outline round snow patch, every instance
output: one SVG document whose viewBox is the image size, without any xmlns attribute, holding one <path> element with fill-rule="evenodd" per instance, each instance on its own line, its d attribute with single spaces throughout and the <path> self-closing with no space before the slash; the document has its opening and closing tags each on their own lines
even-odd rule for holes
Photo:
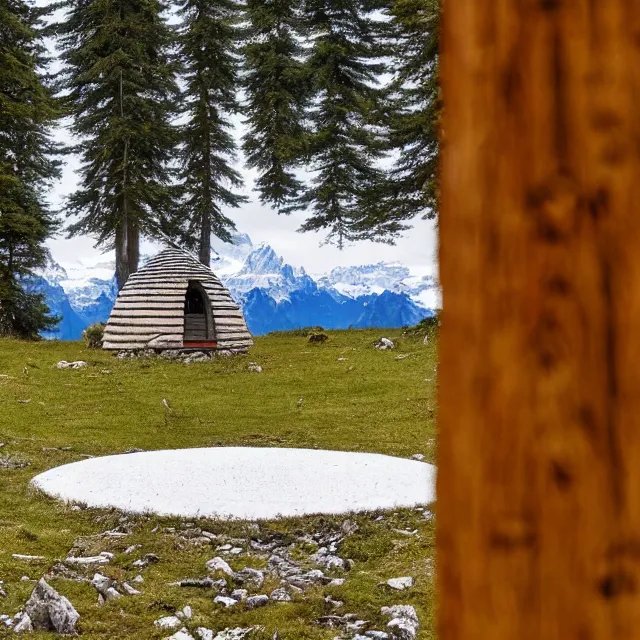
<svg viewBox="0 0 640 640">
<path fill-rule="evenodd" d="M 113 507 L 133 513 L 151 512 L 165 516 L 265 519 L 323 513 L 334 514 L 427 504 L 435 499 L 435 467 L 426 463 L 376 454 L 300 449 L 231 447 L 152 451 L 89 459 L 55 468 L 37 476 L 31 483 L 46 493 L 66 501 L 80 502 L 92 507 Z"/>
</svg>

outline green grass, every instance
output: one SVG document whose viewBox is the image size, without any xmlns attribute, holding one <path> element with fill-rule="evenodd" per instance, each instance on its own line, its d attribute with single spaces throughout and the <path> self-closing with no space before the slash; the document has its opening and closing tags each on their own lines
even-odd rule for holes
<svg viewBox="0 0 640 640">
<path fill-rule="evenodd" d="M 74 547 L 119 553 L 103 572 L 121 580 L 137 575 L 130 565 L 132 558 L 121 553 L 129 544 L 142 544 L 141 553 L 158 553 L 162 562 L 144 571 L 143 596 L 124 598 L 99 609 L 92 586 L 60 579 L 51 583 L 70 598 L 82 616 L 79 627 L 85 638 L 161 638 L 171 634 L 153 629 L 153 620 L 189 603 L 197 614 L 191 628 L 201 625 L 217 630 L 229 626 L 264 625 L 266 631 L 253 637 L 270 639 L 277 628 L 282 639 L 335 637 L 340 632 L 317 627 L 312 620 L 328 612 L 323 597 L 329 593 L 345 603 L 342 613 L 352 612 L 384 629 L 379 607 L 399 603 L 414 603 L 421 616 L 421 639 L 433 638 L 431 602 L 433 586 L 430 568 L 425 560 L 433 554 L 433 525 L 413 510 L 399 510 L 376 522 L 377 513 L 355 516 L 360 530 L 346 541 L 340 555 L 356 560 L 344 587 L 319 589 L 290 604 L 275 604 L 252 612 L 220 611 L 207 591 L 167 586 L 175 579 L 205 575 L 204 562 L 216 554 L 213 547 L 192 547 L 175 534 L 162 534 L 162 528 L 181 523 L 89 509 L 78 511 L 30 491 L 27 483 L 38 472 L 91 455 L 115 454 L 132 448 L 151 449 L 233 445 L 298 447 L 364 451 L 406 456 L 419 452 L 435 460 L 436 340 L 425 346 L 419 336 L 405 336 L 399 330 L 383 332 L 399 344 L 394 352 L 376 351 L 372 346 L 381 331 L 329 332 L 330 341 L 314 346 L 302 336 L 277 334 L 258 339 L 248 355 L 190 366 L 156 359 L 119 360 L 109 353 L 86 349 L 81 343 L 0 341 L 0 444 L 0 456 L 29 461 L 28 468 L 0 470 L 0 577 L 9 596 L 0 600 L 0 613 L 14 614 L 23 604 L 34 586 L 20 577 L 39 578 Z M 339 527 L 344 518 L 317 517 L 261 523 L 261 537 L 279 531 L 292 535 Z M 377 585 L 382 579 L 413 574 L 417 586 L 408 592 L 394 593 Z M 248 536 L 245 523 L 198 522 L 198 526 L 226 535 Z M 131 524 L 132 535 L 114 542 L 94 537 L 124 519 Z M 54 364 L 62 360 L 86 360 L 90 366 L 79 370 L 58 370 Z M 45 561 L 29 565 L 12 560 L 13 553 L 47 556 Z M 237 568 L 262 560 L 245 556 L 231 564 Z M 260 363 L 263 374 L 247 372 L 248 361 Z M 395 532 L 402 528 L 419 529 L 419 535 L 410 537 Z M 161 532 L 151 533 L 159 523 Z"/>
</svg>

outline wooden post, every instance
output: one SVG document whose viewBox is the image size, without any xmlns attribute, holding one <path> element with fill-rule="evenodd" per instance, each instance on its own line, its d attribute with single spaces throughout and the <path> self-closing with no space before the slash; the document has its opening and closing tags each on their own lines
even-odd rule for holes
<svg viewBox="0 0 640 640">
<path fill-rule="evenodd" d="M 441 276 L 444 306 L 440 361 L 440 430 L 437 525 L 439 600 L 439 640 L 615 640 L 640 638 L 640 0 L 449 0 L 444 3 L 442 70 L 444 105 L 441 223 Z"/>
</svg>

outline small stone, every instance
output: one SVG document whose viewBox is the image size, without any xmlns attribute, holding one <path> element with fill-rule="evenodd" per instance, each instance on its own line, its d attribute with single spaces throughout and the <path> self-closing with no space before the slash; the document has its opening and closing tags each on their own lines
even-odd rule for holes
<svg viewBox="0 0 640 640">
<path fill-rule="evenodd" d="M 423 461 L 425 458 L 424 454 L 418 453 L 411 455 L 410 458 L 412 460 L 419 461 Z"/>
<path fill-rule="evenodd" d="M 341 526 L 341 529 L 344 534 L 348 536 L 355 534 L 359 529 L 358 525 L 352 520 L 344 520 Z"/>
<path fill-rule="evenodd" d="M 391 350 L 395 348 L 395 344 L 390 340 L 387 338 L 382 337 L 375 345 L 375 348 L 379 350 Z"/>
<path fill-rule="evenodd" d="M 234 606 L 238 604 L 238 600 L 230 597 L 218 595 L 213 599 L 214 603 L 223 605 L 226 609 L 227 608 Z"/>
<path fill-rule="evenodd" d="M 122 584 L 122 588 L 125 593 L 130 596 L 141 595 L 141 592 L 130 585 L 126 582 L 125 582 L 123 583 Z"/>
<path fill-rule="evenodd" d="M 165 640 L 194 640 L 193 636 L 189 633 L 187 629 L 183 627 L 178 631 L 174 634 Z"/>
<path fill-rule="evenodd" d="M 365 631 L 365 638 L 372 638 L 375 640 L 388 640 L 390 636 L 386 632 L 375 630 Z"/>
<path fill-rule="evenodd" d="M 343 606 L 345 602 L 335 600 L 330 596 L 326 596 L 324 600 L 328 604 L 335 608 L 339 608 Z"/>
<path fill-rule="evenodd" d="M 138 544 L 136 544 L 128 547 L 123 553 L 128 555 L 132 553 L 138 549 L 141 548 L 142 545 Z"/>
<path fill-rule="evenodd" d="M 384 607 L 380 610 L 382 614 L 392 618 L 388 624 L 388 628 L 393 629 L 394 636 L 401 640 L 415 640 L 419 627 L 419 622 L 416 610 L 412 605 L 395 605 L 391 607 Z"/>
<path fill-rule="evenodd" d="M 30 632 L 34 630 L 32 622 L 28 614 L 22 613 L 18 621 L 13 628 L 14 632 L 17 633 Z"/>
<path fill-rule="evenodd" d="M 248 596 L 249 592 L 245 589 L 236 589 L 231 592 L 231 597 L 239 601 L 241 601 L 245 600 Z"/>
<path fill-rule="evenodd" d="M 25 606 L 25 612 L 29 617 L 35 630 L 55 631 L 61 634 L 75 634 L 75 626 L 80 616 L 68 599 L 60 594 L 47 583 L 44 579 L 40 579 Z"/>
<path fill-rule="evenodd" d="M 155 626 L 162 629 L 173 629 L 179 627 L 181 623 L 180 619 L 176 616 L 166 616 L 158 619 L 154 622 Z"/>
<path fill-rule="evenodd" d="M 227 562 L 223 559 L 219 557 L 216 557 L 206 562 L 206 567 L 210 572 L 214 573 L 220 571 L 225 574 L 231 576 L 235 575 L 233 571 Z"/>
<path fill-rule="evenodd" d="M 208 628 L 200 627 L 195 630 L 197 636 L 202 640 L 214 640 L 214 632 Z"/>
<path fill-rule="evenodd" d="M 106 591 L 104 595 L 104 596 L 107 601 L 112 600 L 118 599 L 124 597 L 113 587 L 109 587 Z"/>
<path fill-rule="evenodd" d="M 229 551 L 232 549 L 232 545 L 230 544 L 226 544 L 224 545 L 218 546 L 216 550 L 219 551 Z"/>
<path fill-rule="evenodd" d="M 110 562 L 110 558 L 104 555 L 97 555 L 99 556 L 79 557 L 67 557 L 64 562 L 67 564 L 84 566 L 87 565 L 105 565 Z"/>
<path fill-rule="evenodd" d="M 396 590 L 404 590 L 410 588 L 414 586 L 414 577 L 401 577 L 399 578 L 395 578 L 389 579 L 386 583 L 388 586 Z"/>
<path fill-rule="evenodd" d="M 12 559 L 27 562 L 36 562 L 46 560 L 46 557 L 42 556 L 37 556 L 17 554 L 12 554 Z"/>
<path fill-rule="evenodd" d="M 289 602 L 293 599 L 290 595 L 285 588 L 281 587 L 274 590 L 271 594 L 270 598 L 275 601 L 282 602 Z"/>
<path fill-rule="evenodd" d="M 144 579 L 142 575 L 139 574 L 134 578 L 130 581 L 137 584 L 141 584 L 144 583 Z"/>
<path fill-rule="evenodd" d="M 113 580 L 101 574 L 95 573 L 91 583 L 98 592 L 99 593 L 105 595 L 108 588 L 113 586 Z"/>
<path fill-rule="evenodd" d="M 257 589 L 261 588 L 263 584 L 265 579 L 264 572 L 253 568 L 245 567 L 242 571 L 238 572 L 234 577 L 243 581 L 247 581 L 254 585 Z"/>
<path fill-rule="evenodd" d="M 229 552 L 230 555 L 238 555 L 242 554 L 244 550 L 240 547 L 233 547 Z"/>
<path fill-rule="evenodd" d="M 246 609 L 253 609 L 266 606 L 269 602 L 269 597 L 266 595 L 256 595 L 250 597 L 246 599 L 245 603 Z"/>
<path fill-rule="evenodd" d="M 185 618 L 190 620 L 193 616 L 193 611 L 191 605 L 187 605 L 183 608 L 182 612 Z"/>
<path fill-rule="evenodd" d="M 344 585 L 346 581 L 344 578 L 334 578 L 329 582 L 327 586 L 339 587 Z"/>
<path fill-rule="evenodd" d="M 250 362 L 248 365 L 248 371 L 253 372 L 260 373 L 264 372 L 263 371 L 262 367 L 258 364 L 254 362 Z"/>
</svg>

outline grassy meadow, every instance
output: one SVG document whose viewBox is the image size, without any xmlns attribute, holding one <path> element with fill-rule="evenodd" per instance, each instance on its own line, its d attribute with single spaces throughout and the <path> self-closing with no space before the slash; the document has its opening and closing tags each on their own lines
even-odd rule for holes
<svg viewBox="0 0 640 640">
<path fill-rule="evenodd" d="M 420 613 L 420 639 L 434 639 L 432 602 L 433 586 L 432 566 L 424 559 L 433 557 L 434 523 L 416 509 L 352 516 L 359 529 L 345 540 L 339 554 L 355 562 L 343 586 L 317 587 L 288 603 L 276 603 L 251 611 L 220 608 L 208 590 L 170 586 L 177 579 L 206 576 L 205 562 L 218 554 L 215 543 L 195 546 L 179 532 L 193 525 L 225 538 L 249 540 L 258 531 L 250 522 L 196 521 L 188 525 L 178 520 L 72 507 L 38 494 L 29 488 L 30 478 L 46 469 L 86 457 L 120 453 L 130 450 L 242 445 L 318 448 L 381 453 L 404 457 L 421 452 L 429 462 L 436 459 L 436 340 L 424 346 L 422 336 L 403 336 L 401 330 L 329 331 L 329 342 L 311 345 L 304 336 L 281 334 L 260 337 L 248 355 L 188 365 L 158 359 L 119 359 L 110 353 L 86 349 L 82 343 L 48 342 L 31 343 L 0 339 L 0 577 L 7 597 L 0 597 L 0 614 L 14 615 L 28 598 L 36 579 L 50 574 L 52 567 L 71 553 L 82 556 L 109 550 L 116 557 L 100 571 L 122 582 L 142 573 L 141 595 L 126 597 L 98 606 L 96 590 L 89 584 L 56 576 L 49 583 L 71 600 L 81 616 L 78 628 L 84 638 L 165 638 L 173 633 L 154 628 L 153 621 L 189 604 L 195 615 L 186 625 L 191 631 L 201 625 L 217 631 L 228 627 L 261 625 L 251 638 L 272 638 L 277 630 L 280 640 L 336 638 L 342 632 L 317 625 L 315 619 L 333 612 L 325 597 L 345 602 L 338 613 L 353 613 L 376 629 L 386 628 L 381 606 L 412 603 Z M 258 523 L 261 540 L 277 537 L 300 545 L 300 558 L 310 551 L 298 539 L 310 533 L 339 531 L 345 518 L 323 516 Z M 228 560 L 234 569 L 264 566 L 264 559 L 248 551 Z M 413 576 L 417 584 L 407 591 L 394 592 L 378 583 L 398 576 Z M 372 345 L 382 334 L 398 343 L 394 351 L 376 351 Z M 161 559 L 140 572 L 131 562 L 151 552 Z M 59 360 L 86 360 L 90 366 L 77 370 L 57 370 Z M 118 526 L 129 535 L 112 539 L 99 535 Z M 28 563 L 14 559 L 13 553 L 45 557 Z M 247 371 L 249 361 L 261 364 L 263 373 Z M 134 554 L 123 553 L 131 545 L 141 545 Z M 275 583 L 259 592 L 268 593 L 279 585 Z"/>
</svg>

